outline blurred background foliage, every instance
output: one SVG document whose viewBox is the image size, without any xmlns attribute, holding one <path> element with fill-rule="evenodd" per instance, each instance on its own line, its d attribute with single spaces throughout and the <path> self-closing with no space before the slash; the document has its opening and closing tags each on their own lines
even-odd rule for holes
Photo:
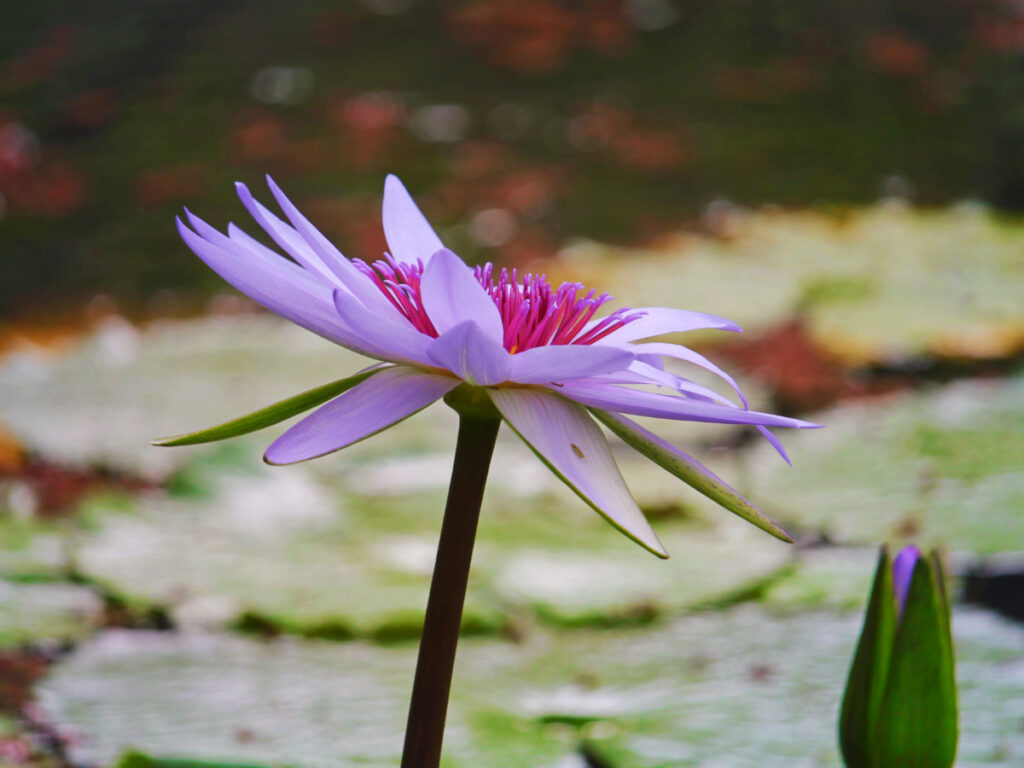
<svg viewBox="0 0 1024 768">
<path fill-rule="evenodd" d="M 68 301 L 102 291 L 140 312 L 191 300 L 219 285 L 179 244 L 171 220 L 186 202 L 219 223 L 240 215 L 230 182 L 273 174 L 348 255 L 376 258 L 382 247 L 378 206 L 383 172 L 398 170 L 455 248 L 467 257 L 522 264 L 552 253 L 568 239 L 583 236 L 617 242 L 646 242 L 687 222 L 695 227 L 712 201 L 840 208 L 895 195 L 933 206 L 970 197 L 1009 211 L 1024 208 L 1024 8 L 1011 0 L 841 0 L 825 4 L 811 0 L 603 0 L 577 3 L 552 0 L 310 0 L 301 3 L 174 0 L 37 1 L 5 8 L 0 42 L 0 317 L 33 310 L 67 311 Z"/>
</svg>

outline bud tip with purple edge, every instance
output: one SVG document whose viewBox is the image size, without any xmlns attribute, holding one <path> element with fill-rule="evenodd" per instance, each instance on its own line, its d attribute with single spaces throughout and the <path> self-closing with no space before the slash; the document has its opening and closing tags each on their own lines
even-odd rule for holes
<svg viewBox="0 0 1024 768">
<path fill-rule="evenodd" d="M 916 564 L 920 557 L 920 551 L 913 545 L 902 548 L 893 561 L 892 568 L 893 586 L 899 614 L 902 615 L 904 607 Z"/>
</svg>

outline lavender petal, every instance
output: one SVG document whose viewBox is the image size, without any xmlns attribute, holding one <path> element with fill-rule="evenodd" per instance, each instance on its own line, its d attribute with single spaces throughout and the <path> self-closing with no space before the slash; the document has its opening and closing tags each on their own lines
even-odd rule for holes
<svg viewBox="0 0 1024 768">
<path fill-rule="evenodd" d="M 631 420 L 618 414 L 593 409 L 593 414 L 607 427 L 629 445 L 698 491 L 735 514 L 775 537 L 787 542 L 793 541 L 789 535 L 727 483 L 697 460 Z"/>
<path fill-rule="evenodd" d="M 784 447 L 776 436 L 769 431 L 765 426 L 758 426 L 757 429 L 782 458 L 785 462 L 791 466 L 792 463 Z"/>
<path fill-rule="evenodd" d="M 298 232 L 255 199 L 246 185 L 236 181 L 236 191 L 241 201 L 250 214 L 267 233 L 275 243 L 312 274 L 319 276 L 325 285 L 334 286 L 339 283 L 331 271 L 319 256 Z"/>
<path fill-rule="evenodd" d="M 450 329 L 429 343 L 426 349 L 426 354 L 434 363 L 445 368 L 469 383 L 478 386 L 488 386 L 507 381 L 512 367 L 512 356 L 501 346 L 485 335 L 473 321 L 465 321 Z"/>
<path fill-rule="evenodd" d="M 419 411 L 437 400 L 459 384 L 454 378 L 422 372 L 409 367 L 400 366 L 382 370 L 371 378 L 339 396 L 300 421 L 275 440 L 266 451 L 265 462 L 276 465 L 295 463 L 328 454 L 377 433 Z"/>
<path fill-rule="evenodd" d="M 712 423 L 741 424 L 803 428 L 817 428 L 819 425 L 797 419 L 698 401 L 690 398 L 653 393 L 610 385 L 578 381 L 565 383 L 557 392 L 589 407 L 610 411 L 662 418 Z"/>
<path fill-rule="evenodd" d="M 724 405 L 733 406 L 732 402 L 713 390 L 655 367 L 651 365 L 638 360 L 630 366 L 630 370 L 642 378 L 642 383 L 651 383 L 667 387 L 708 402 L 718 402 Z"/>
<path fill-rule="evenodd" d="M 649 354 L 654 354 L 681 360 L 697 365 L 713 373 L 723 379 L 736 392 L 744 407 L 749 407 L 748 401 L 733 377 L 702 355 L 682 345 L 668 343 L 650 342 L 652 343 L 632 344 L 626 345 L 627 348 L 638 353 Z"/>
<path fill-rule="evenodd" d="M 385 182 L 383 202 L 383 227 L 386 240 L 392 256 L 399 262 L 414 264 L 419 260 L 427 264 L 435 253 L 445 247 L 442 242 L 417 206 L 400 180 L 395 175 L 388 175 Z"/>
<path fill-rule="evenodd" d="M 401 324 L 377 315 L 356 300 L 339 289 L 333 292 L 333 301 L 336 313 L 345 324 L 357 336 L 364 347 L 373 351 L 372 356 L 385 360 L 403 362 L 421 365 L 432 365 L 426 351 L 431 338 L 414 329 L 408 324 Z"/>
<path fill-rule="evenodd" d="M 587 503 L 623 533 L 659 557 L 668 557 L 666 551 L 629 492 L 600 430 L 583 408 L 556 395 L 535 389 L 488 389 L 488 394 L 509 425 L 553 472 Z"/>
<path fill-rule="evenodd" d="M 893 561 L 892 568 L 893 585 L 899 613 L 902 614 L 903 609 L 916 565 L 921 556 L 920 551 L 914 546 L 907 546 L 900 550 Z"/>
<path fill-rule="evenodd" d="M 179 234 L 194 253 L 226 281 L 238 290 L 269 310 L 329 340 L 370 357 L 378 357 L 339 317 L 334 308 L 330 289 L 314 280 L 305 271 L 281 258 L 275 263 L 269 259 L 247 258 L 249 252 L 223 248 L 202 238 L 176 219 Z"/>
<path fill-rule="evenodd" d="M 556 345 L 537 347 L 520 352 L 512 356 L 512 369 L 510 380 L 521 383 L 542 383 L 582 378 L 625 370 L 636 357 L 630 351 L 594 345 Z"/>
<path fill-rule="evenodd" d="M 388 300 L 364 273 L 355 267 L 296 207 L 287 197 L 269 175 L 265 178 L 276 200 L 304 241 L 334 276 L 333 282 L 340 283 L 347 288 L 369 309 L 377 314 L 402 324 L 407 324 L 407 320 Z"/>
<path fill-rule="evenodd" d="M 740 327 L 727 319 L 714 315 L 687 310 L 659 307 L 642 307 L 631 309 L 630 313 L 644 313 L 644 315 L 610 334 L 598 343 L 617 343 L 633 341 L 670 333 L 683 332 L 701 329 L 717 329 L 737 332 L 741 331 Z M 597 320 L 591 322 L 596 325 Z"/>
<path fill-rule="evenodd" d="M 501 345 L 503 338 L 503 324 L 498 310 L 493 301 L 475 277 L 472 270 L 450 250 L 442 249 L 435 253 L 430 263 L 426 265 L 421 281 L 421 295 L 424 308 L 439 335 L 467 320 L 474 321 L 488 337 Z"/>
</svg>

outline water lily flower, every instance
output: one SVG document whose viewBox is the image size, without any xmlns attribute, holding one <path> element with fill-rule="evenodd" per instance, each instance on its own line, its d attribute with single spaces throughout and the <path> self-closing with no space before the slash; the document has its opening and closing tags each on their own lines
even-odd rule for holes
<svg viewBox="0 0 1024 768">
<path fill-rule="evenodd" d="M 256 200 L 243 183 L 236 187 L 244 207 L 290 260 L 230 224 L 224 234 L 191 213 L 176 222 L 182 238 L 198 257 L 234 287 L 268 309 L 329 340 L 380 362 L 352 377 L 328 384 L 228 424 L 159 443 L 175 445 L 218 439 L 258 429 L 319 405 L 318 409 L 285 431 L 266 450 L 265 461 L 276 465 L 304 461 L 339 450 L 391 426 L 440 399 L 482 398 L 564 483 L 619 530 L 659 557 L 668 555 L 626 487 L 596 420 L 636 449 L 723 505 L 781 539 L 789 537 L 727 484 L 692 458 L 633 421 L 630 416 L 755 426 L 782 452 L 769 427 L 815 427 L 802 420 L 749 410 L 732 377 L 686 346 L 648 339 L 666 334 L 701 329 L 740 330 L 726 319 L 701 312 L 658 307 L 622 308 L 600 317 L 598 313 L 611 297 L 569 282 L 554 288 L 544 276 L 494 269 L 490 264 L 471 268 L 443 244 L 397 177 L 387 176 L 383 202 L 383 226 L 390 253 L 371 263 L 345 257 L 296 207 L 268 176 L 269 187 L 287 222 Z M 680 360 L 715 373 L 739 394 L 741 405 L 665 369 L 665 360 Z"/>
<path fill-rule="evenodd" d="M 270 310 L 342 346 L 380 361 L 354 375 L 319 387 L 217 427 L 156 442 L 165 446 L 222 439 L 262 428 L 319 406 L 273 441 L 264 457 L 270 464 L 290 464 L 331 453 L 388 428 L 442 398 L 461 416 L 454 463 L 427 605 L 408 718 L 401 768 L 438 768 L 449 692 L 477 522 L 490 461 L 500 423 L 505 422 L 565 484 L 622 532 L 661 558 L 668 555 L 625 485 L 598 422 L 670 472 L 740 516 L 783 540 L 789 536 L 711 471 L 628 417 L 633 415 L 754 426 L 786 457 L 769 427 L 811 427 L 808 422 L 749 410 L 734 380 L 707 359 L 683 346 L 649 339 L 669 333 L 701 329 L 740 330 L 726 319 L 704 313 L 656 307 L 625 308 L 597 316 L 611 297 L 569 282 L 554 289 L 544 276 L 468 266 L 444 246 L 397 177 L 387 177 L 382 220 L 390 253 L 371 263 L 344 258 L 268 177 L 269 186 L 287 222 L 256 201 L 242 183 L 236 186 L 244 206 L 290 261 L 231 224 L 224 234 L 187 211 L 188 225 L 178 218 L 178 231 L 191 249 L 230 284 Z M 680 360 L 714 372 L 736 390 L 742 405 L 665 370 L 665 359 Z"/>
</svg>

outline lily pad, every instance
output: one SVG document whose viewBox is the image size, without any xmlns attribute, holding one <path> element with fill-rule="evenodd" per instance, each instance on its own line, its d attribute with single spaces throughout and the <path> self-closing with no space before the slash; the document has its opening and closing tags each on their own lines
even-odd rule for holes
<svg viewBox="0 0 1024 768">
<path fill-rule="evenodd" d="M 47 718 L 78 738 L 71 740 L 71 756 L 76 762 L 106 764 L 129 745 L 155 756 L 301 766 L 305 768 L 398 764 L 415 655 L 413 646 L 385 648 L 353 643 L 343 645 L 290 640 L 259 642 L 223 635 L 107 631 L 78 650 L 69 661 L 61 664 L 39 690 L 39 703 Z M 557 768 L 560 758 L 574 748 L 563 735 L 501 711 L 490 715 L 461 706 L 456 692 L 446 736 L 446 768 L 489 765 L 511 768 L 526 765 Z"/>
<path fill-rule="evenodd" d="M 797 554 L 793 568 L 767 586 L 761 597 L 761 603 L 775 608 L 794 611 L 812 608 L 861 609 L 866 605 L 872 583 L 873 569 L 878 557 L 878 549 L 873 547 L 840 548 L 836 547 L 806 548 Z"/>
<path fill-rule="evenodd" d="M 240 625 L 245 628 L 341 638 L 360 636 L 387 639 L 415 636 L 422 622 L 444 502 L 444 489 L 394 496 L 346 493 L 349 470 L 332 476 L 304 466 L 275 468 L 240 460 L 212 471 L 198 466 L 185 495 L 141 497 L 133 510 L 104 512 L 99 504 L 89 511 L 95 528 L 80 535 L 75 552 L 80 573 L 132 604 L 169 606 L 178 622 L 200 626 Z M 497 482 L 487 493 L 477 542 L 465 618 L 466 630 L 496 632 L 524 613 L 561 623 L 582 624 L 644 620 L 696 606 L 727 600 L 766 581 L 788 564 L 791 549 L 726 513 L 661 521 L 659 531 L 674 557 L 660 563 L 622 537 L 539 467 L 546 482 L 514 495 Z"/>
<path fill-rule="evenodd" d="M 840 766 L 835 731 L 839 699 L 860 621 L 859 615 L 813 612 L 781 618 L 750 605 L 719 614 L 687 617 L 660 631 L 604 636 L 598 646 L 574 642 L 572 668 L 595 686 L 594 697 L 614 690 L 622 702 L 634 702 L 628 715 L 612 713 L 591 724 L 585 747 L 602 763 L 620 768 L 659 768 L 706 765 L 739 766 Z M 1024 630 L 978 611 L 959 611 L 954 621 L 958 652 L 962 715 L 960 765 L 1015 765 L 1024 757 L 1024 734 L 1020 730 L 1020 699 L 1024 690 Z"/>
<path fill-rule="evenodd" d="M 66 575 L 69 569 L 68 545 L 66 533 L 60 526 L 32 519 L 14 519 L 0 513 L 0 577 L 24 579 L 45 579 Z"/>
<path fill-rule="evenodd" d="M 65 356 L 24 349 L 0 362 L 0 419 L 25 447 L 55 461 L 76 466 L 105 466 L 159 481 L 187 460 L 190 450 L 157 448 L 148 444 L 155 438 L 214 424 L 256 409 L 316 385 L 353 373 L 369 363 L 360 357 L 285 322 L 273 317 L 242 316 L 159 323 L 140 331 L 122 321 L 110 322 Z"/>
<path fill-rule="evenodd" d="M 793 468 L 779 467 L 775 456 L 760 448 L 752 458 L 750 484 L 767 515 L 800 528 L 824 532 L 837 542 L 868 544 L 894 538 L 912 538 L 953 551 L 991 553 L 1024 549 L 1024 519 L 1019 512 L 1024 504 L 1024 377 L 999 381 L 963 381 L 933 392 L 903 394 L 880 400 L 846 405 L 812 417 L 827 427 L 814 435 L 815 440 L 795 441 L 792 446 Z"/>
<path fill-rule="evenodd" d="M 53 583 L 20 583 L 0 580 L 0 648 L 13 647 L 40 641 L 65 641 L 82 639 L 98 626 L 102 616 L 103 603 L 93 590 L 81 586 Z"/>
<path fill-rule="evenodd" d="M 374 536 L 378 529 L 368 525 L 302 466 L 283 471 L 264 467 L 255 471 L 221 475 L 215 492 L 203 496 L 142 499 L 134 512 L 109 514 L 94 532 L 83 535 L 77 557 L 81 573 L 130 603 L 168 606 L 179 623 L 204 626 L 234 623 L 246 628 L 288 631 L 345 639 L 355 635 L 415 636 L 422 621 L 433 558 L 434 543 L 424 530 L 386 538 Z M 495 630 L 504 623 L 504 615 L 479 596 L 471 595 L 465 618 L 467 626 Z"/>
<path fill-rule="evenodd" d="M 839 766 L 835 726 L 842 686 L 861 622 L 859 614 L 822 611 L 783 616 L 751 604 L 723 611 L 699 613 L 647 628 L 531 632 L 519 642 L 473 637 L 461 643 L 446 743 L 446 766 L 536 766 L 546 768 L 580 763 L 577 747 L 613 768 L 662 768 L 691 765 Z M 398 754 L 415 649 L 353 643 L 341 645 L 286 639 L 265 643 L 224 635 L 129 632 L 105 631 L 58 665 L 39 690 L 40 709 L 48 721 L 72 735 L 72 760 L 106 762 L 130 744 L 156 756 L 307 766 L 394 764 Z M 1024 690 L 1024 630 L 982 611 L 958 609 L 954 619 L 962 709 L 960 765 L 1015 765 L 1024 757 L 1024 735 L 1019 728 Z"/>
<path fill-rule="evenodd" d="M 648 554 L 606 531 L 596 531 L 575 546 L 545 544 L 543 539 L 517 548 L 505 547 L 494 553 L 494 590 L 508 602 L 527 605 L 546 620 L 569 625 L 599 625 L 640 622 L 702 606 L 719 604 L 756 591 L 784 571 L 792 556 L 791 548 L 723 512 L 720 520 L 669 524 L 659 527 L 659 536 L 672 556 L 663 563 L 653 561 Z M 484 544 L 489 553 L 495 548 Z"/>
<path fill-rule="evenodd" d="M 812 337 L 825 349 L 853 366 L 931 355 L 975 358 L 1008 357 L 1024 347 L 1024 248 L 1024 227 L 1001 220 L 981 209 L 962 207 L 928 213 L 891 206 L 856 211 L 838 219 L 815 213 L 760 212 L 737 215 L 735 232 L 725 241 L 690 235 L 651 251 L 636 251 L 581 244 L 565 253 L 575 273 L 584 273 L 592 286 L 611 286 L 625 304 L 679 306 L 726 316 L 750 331 L 778 325 L 797 313 L 806 314 Z M 693 338 L 721 342 L 724 334 L 687 335 Z"/>
</svg>

